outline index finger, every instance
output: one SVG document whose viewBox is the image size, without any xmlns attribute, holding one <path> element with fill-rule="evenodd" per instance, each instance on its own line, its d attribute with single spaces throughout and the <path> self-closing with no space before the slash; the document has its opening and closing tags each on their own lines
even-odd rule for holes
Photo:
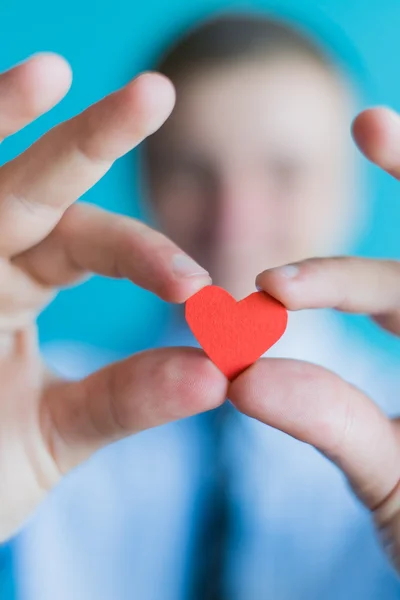
<svg viewBox="0 0 400 600">
<path fill-rule="evenodd" d="M 130 150 L 159 127 L 171 112 L 175 99 L 173 86 L 164 76 L 146 73 L 138 77 L 124 88 L 107 97 L 73 119 L 62 124 L 50 131 L 24 153 L 0 169 L 0 255 L 10 257 L 28 249 L 46 237 L 57 223 L 68 206 L 94 185 L 109 169 L 115 160 Z"/>
<path fill-rule="evenodd" d="M 385 328 L 395 333 L 400 333 L 400 263 L 392 260 L 376 260 L 351 257 L 337 257 L 311 259 L 265 271 L 257 276 L 257 286 L 279 299 L 290 311 L 308 308 L 332 308 L 351 313 L 362 313 L 371 315 Z"/>
</svg>

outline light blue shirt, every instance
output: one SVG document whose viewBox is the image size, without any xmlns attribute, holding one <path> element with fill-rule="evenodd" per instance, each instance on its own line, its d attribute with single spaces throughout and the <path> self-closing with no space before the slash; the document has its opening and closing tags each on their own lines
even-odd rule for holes
<svg viewBox="0 0 400 600">
<path fill-rule="evenodd" d="M 204 415 L 146 431 L 103 450 L 67 477 L 40 508 L 18 539 L 16 562 L 22 600 L 183 600 L 191 565 L 190 561 L 196 521 L 207 486 L 207 472 L 212 461 L 204 429 Z M 230 495 L 234 512 L 234 527 L 227 572 L 231 600 L 392 600 L 400 598 L 400 583 L 379 546 L 368 513 L 354 497 L 340 471 L 313 448 L 236 412 L 223 438 L 223 456 L 230 474 Z M 321 312 L 313 313 L 291 313 L 287 333 L 267 355 L 308 360 L 331 369 L 368 392 L 390 414 L 397 412 L 398 406 L 389 379 L 377 376 L 383 370 L 378 358 L 374 359 L 342 330 L 339 318 Z M 79 376 L 114 357 L 75 350 L 65 356 L 50 348 L 53 363 L 70 376 Z M 182 325 L 167 337 L 169 345 L 193 345 L 193 339 Z"/>
</svg>

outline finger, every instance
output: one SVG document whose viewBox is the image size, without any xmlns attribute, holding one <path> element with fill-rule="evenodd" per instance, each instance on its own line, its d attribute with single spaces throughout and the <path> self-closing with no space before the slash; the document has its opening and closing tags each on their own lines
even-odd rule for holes
<svg viewBox="0 0 400 600">
<path fill-rule="evenodd" d="M 58 103 L 67 92 L 71 84 L 72 76 L 69 64 L 60 56 L 50 53 L 44 53 L 36 55 L 8 71 L 0 74 L 0 140 L 16 132 Z"/>
<path fill-rule="evenodd" d="M 371 315 L 385 328 L 395 333 L 400 333 L 400 262 L 388 260 L 376 260 L 348 257 L 337 257 L 306 260 L 298 263 L 264 271 L 256 279 L 257 286 L 277 298 L 290 310 L 329 307 L 352 313 L 365 313 Z"/>
<path fill-rule="evenodd" d="M 14 259 L 13 264 L 30 274 L 32 278 L 46 287 L 53 286 L 58 287 L 72 283 L 88 272 L 93 272 L 104 276 L 128 279 L 140 286 L 155 293 L 165 300 L 171 302 L 182 302 L 202 287 L 211 282 L 208 273 L 186 255 L 174 244 L 164 236 L 136 220 L 106 212 L 91 205 L 77 204 L 69 208 L 59 224 L 43 242 Z"/>
<path fill-rule="evenodd" d="M 58 470 L 63 474 L 87 458 L 104 445 L 137 432 L 212 409 L 220 405 L 226 399 L 227 381 L 221 373 L 200 350 L 185 348 L 170 348 L 141 353 L 123 362 L 112 365 L 80 382 L 54 385 L 46 392 L 42 407 L 42 430 L 47 447 Z"/>
<path fill-rule="evenodd" d="M 49 301 L 52 295 L 51 290 L 45 286 L 41 285 L 20 269 L 6 261 L 0 261 L 0 312 L 2 317 L 7 317 L 8 314 L 14 313 L 25 310 L 36 309 Z"/>
<path fill-rule="evenodd" d="M 398 179 L 400 178 L 400 116 L 394 111 L 385 107 L 376 107 L 364 111 L 357 116 L 353 123 L 352 130 L 353 136 L 358 146 L 367 158 Z"/>
<path fill-rule="evenodd" d="M 345 473 L 358 496 L 372 510 L 382 504 L 395 488 L 400 478 L 400 444 L 392 423 L 364 394 L 329 371 L 305 362 L 275 359 L 264 359 L 257 362 L 234 381 L 228 390 L 229 398 L 240 411 L 315 447 L 337 464 Z"/>
<path fill-rule="evenodd" d="M 174 90 L 169 81 L 161 75 L 147 73 L 139 77 L 122 89 L 109 96 L 70 121 L 64 123 L 49 132 L 23 154 L 4 166 L 0 172 L 0 255 L 12 256 L 29 248 L 46 237 L 60 219 L 66 208 L 91 187 L 106 173 L 115 160 L 130 150 L 160 126 L 172 110 L 174 99 Z"/>
</svg>

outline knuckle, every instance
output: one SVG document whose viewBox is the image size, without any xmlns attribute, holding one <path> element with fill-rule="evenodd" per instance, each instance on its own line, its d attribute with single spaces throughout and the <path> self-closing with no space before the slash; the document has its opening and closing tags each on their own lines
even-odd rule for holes
<svg viewBox="0 0 400 600">
<path fill-rule="evenodd" d="M 177 403 L 179 408 L 180 403 L 179 400 L 187 396 L 191 391 L 191 382 L 192 376 L 191 371 L 187 364 L 185 370 L 185 362 L 182 356 L 174 354 L 166 357 L 161 355 L 159 360 L 155 364 L 150 375 L 154 383 L 154 387 L 158 390 L 162 390 L 162 395 L 167 402 Z"/>
<path fill-rule="evenodd" d="M 153 376 L 157 389 L 162 390 L 162 396 L 168 404 L 170 413 L 176 418 L 193 414 L 214 408 L 221 404 L 226 399 L 226 389 L 225 378 L 204 354 L 196 349 L 185 349 L 184 351 L 176 353 L 161 361 L 155 369 Z"/>
</svg>

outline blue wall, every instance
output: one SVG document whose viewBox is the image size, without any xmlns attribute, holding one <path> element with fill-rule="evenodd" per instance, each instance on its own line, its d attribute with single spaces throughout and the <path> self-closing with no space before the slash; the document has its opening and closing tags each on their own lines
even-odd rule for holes
<svg viewBox="0 0 400 600">
<path fill-rule="evenodd" d="M 76 76 L 69 96 L 48 115 L 3 144 L 1 158 L 7 160 L 18 153 L 49 127 L 73 114 L 125 82 L 135 73 L 148 66 L 154 50 L 192 20 L 220 8 L 241 6 L 271 9 L 277 13 L 292 14 L 301 22 L 324 24 L 323 31 L 331 32 L 327 20 L 350 40 L 362 58 L 370 83 L 368 103 L 386 103 L 400 110 L 400 84 L 398 60 L 400 53 L 400 1 L 386 0 L 380 3 L 363 0 L 285 0 L 280 2 L 254 1 L 246 3 L 222 0 L 148 0 L 142 3 L 123 0 L 66 0 L 60 3 L 53 0 L 0 0 L 0 71 L 38 50 L 52 50 L 63 54 L 70 62 Z M 82 340 L 126 352 L 151 342 L 167 308 L 152 296 L 125 282 L 112 282 L 95 278 L 83 286 L 63 292 L 40 318 L 42 341 L 62 338 Z M 373 222 L 358 251 L 365 254 L 400 258 L 400 246 L 398 230 L 400 223 L 400 184 L 369 166 L 369 179 L 375 201 Z M 137 216 L 140 212 L 135 186 L 135 155 L 121 160 L 85 199 L 110 209 Z M 354 326 L 390 350 L 398 349 L 389 336 L 379 334 L 362 320 L 356 318 Z"/>
</svg>

